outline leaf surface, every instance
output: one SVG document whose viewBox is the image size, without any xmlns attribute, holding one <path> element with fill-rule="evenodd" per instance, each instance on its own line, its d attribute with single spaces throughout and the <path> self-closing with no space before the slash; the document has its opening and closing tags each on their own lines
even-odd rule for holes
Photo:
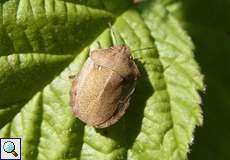
<svg viewBox="0 0 230 160">
<path fill-rule="evenodd" d="M 133 4 L 129 1 L 78 1 L 70 0 L 66 1 L 56 0 L 9 0 L 0 3 L 0 67 L 0 115 L 1 137 L 22 137 L 23 150 L 22 151 L 23 159 L 68 159 L 83 159 L 87 160 L 94 159 L 106 160 L 123 159 L 142 159 L 151 160 L 170 159 L 181 160 L 186 159 L 193 136 L 194 128 L 202 123 L 201 110 L 199 106 L 201 101 L 197 91 L 203 89 L 202 77 L 199 72 L 199 68 L 193 57 L 194 46 L 189 37 L 177 21 L 160 1 L 149 1 L 138 4 Z M 136 89 L 132 97 L 131 104 L 125 116 L 115 125 L 105 129 L 96 129 L 83 123 L 73 116 L 69 102 L 69 92 L 72 81 L 69 76 L 78 73 L 91 50 L 100 47 L 105 48 L 121 43 L 129 46 L 141 72 L 141 77 L 138 79 Z M 112 32 L 108 27 L 108 23 L 112 23 Z M 137 50 L 147 47 L 152 47 L 147 50 Z M 15 16 L 7 16 L 10 14 Z"/>
</svg>

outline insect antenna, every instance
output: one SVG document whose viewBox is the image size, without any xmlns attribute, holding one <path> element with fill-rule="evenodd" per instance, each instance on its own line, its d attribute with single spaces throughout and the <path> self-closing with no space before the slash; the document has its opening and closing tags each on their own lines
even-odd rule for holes
<svg viewBox="0 0 230 160">
<path fill-rule="evenodd" d="M 112 28 L 111 22 L 108 23 L 111 34 L 112 40 L 114 43 L 115 44 L 117 44 L 117 40 L 116 35 Z"/>
<path fill-rule="evenodd" d="M 164 67 L 164 72 L 166 72 L 169 68 L 179 62 L 177 61 L 179 57 L 180 59 L 180 57 L 184 55 L 178 55 L 176 56 L 175 56 L 174 60 L 169 64 L 168 65 Z M 156 47 L 148 47 L 144 48 L 131 50 L 131 52 L 135 52 L 139 51 L 146 50 L 154 49 Z"/>
<path fill-rule="evenodd" d="M 147 48 L 135 49 L 130 52 L 135 52 L 139 51 L 146 50 L 154 49 L 156 47 L 145 47 Z"/>
<path fill-rule="evenodd" d="M 168 70 L 169 68 L 179 62 L 177 61 L 178 59 L 179 58 L 183 56 L 184 55 L 178 55 L 176 56 L 175 56 L 174 60 L 169 64 L 168 65 L 164 67 L 164 72 Z"/>
<path fill-rule="evenodd" d="M 100 41 L 96 41 L 98 48 L 102 48 Z"/>
</svg>

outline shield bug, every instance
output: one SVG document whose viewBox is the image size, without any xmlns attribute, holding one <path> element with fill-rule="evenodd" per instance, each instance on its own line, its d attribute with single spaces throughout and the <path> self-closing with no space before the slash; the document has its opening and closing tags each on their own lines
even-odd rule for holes
<svg viewBox="0 0 230 160">
<path fill-rule="evenodd" d="M 78 75 L 74 79 L 70 93 L 70 102 L 72 109 L 74 113 L 80 120 L 97 128 L 103 128 L 108 127 L 112 125 L 118 121 L 125 113 L 129 105 L 130 97 L 134 90 L 136 80 L 139 74 L 139 71 L 134 61 L 133 61 L 129 47 L 125 45 L 116 45 L 112 47 L 107 49 L 97 49 L 91 52 L 89 56 Z"/>
</svg>

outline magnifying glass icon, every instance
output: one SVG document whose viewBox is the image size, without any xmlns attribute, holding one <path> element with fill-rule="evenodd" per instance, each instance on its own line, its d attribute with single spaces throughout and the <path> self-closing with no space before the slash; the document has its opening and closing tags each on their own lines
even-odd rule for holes
<svg viewBox="0 0 230 160">
<path fill-rule="evenodd" d="M 15 146 L 13 142 L 9 141 L 8 141 L 3 144 L 3 148 L 5 152 L 10 153 L 14 155 L 16 158 L 18 156 L 17 152 L 15 150 Z"/>
</svg>

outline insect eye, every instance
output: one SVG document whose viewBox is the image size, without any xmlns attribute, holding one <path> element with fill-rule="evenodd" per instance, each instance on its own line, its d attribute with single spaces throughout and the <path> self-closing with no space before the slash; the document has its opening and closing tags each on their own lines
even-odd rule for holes
<svg viewBox="0 0 230 160">
<path fill-rule="evenodd" d="M 122 82 L 123 84 L 127 84 L 128 83 L 128 79 L 127 78 L 123 78 Z"/>
<path fill-rule="evenodd" d="M 135 78 L 131 75 L 130 75 L 125 78 L 123 78 L 122 82 L 123 84 L 127 84 L 131 82 L 129 81 L 133 81 Z"/>
</svg>

